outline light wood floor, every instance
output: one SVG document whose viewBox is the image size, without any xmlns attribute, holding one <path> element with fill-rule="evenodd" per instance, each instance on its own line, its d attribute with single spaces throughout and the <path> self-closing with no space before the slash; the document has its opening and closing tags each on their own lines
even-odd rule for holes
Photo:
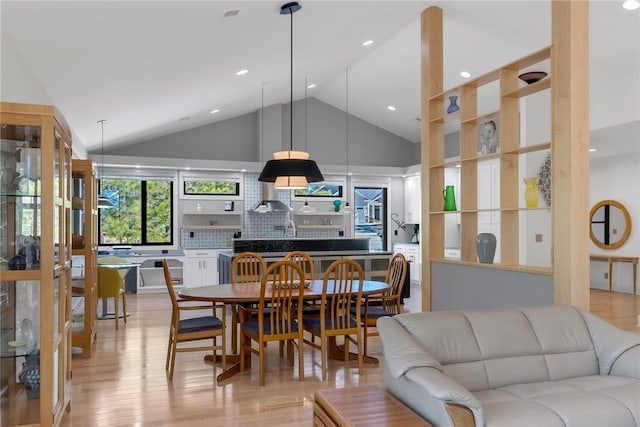
<svg viewBox="0 0 640 427">
<path fill-rule="evenodd" d="M 290 425 L 310 426 L 312 422 L 313 392 L 318 389 L 383 383 L 382 368 L 376 365 L 366 365 L 364 375 L 358 376 L 357 363 L 329 361 L 328 382 L 322 383 L 319 352 L 305 346 L 305 382 L 297 381 L 297 366 L 292 369 L 287 366 L 286 359 L 278 357 L 278 346 L 274 342 L 269 346 L 266 387 L 259 387 L 257 358 L 253 357 L 253 371 L 240 374 L 220 386 L 215 383 L 214 374 L 220 373 L 220 368 L 204 364 L 202 360 L 203 353 L 178 353 L 173 383 L 167 381 L 164 369 L 170 317 L 170 304 L 167 295 L 128 295 L 127 303 L 130 314 L 127 325 L 116 331 L 112 320 L 98 320 L 98 337 L 93 358 L 88 359 L 78 356 L 73 358 L 72 409 L 62 422 L 65 427 L 129 426 L 144 427 L 167 426 L 230 426 L 245 425 L 275 426 Z M 640 332 L 635 325 L 640 311 L 640 296 L 593 290 L 591 294 L 592 312 L 623 329 Z M 381 357 L 382 350 L 379 338 L 371 338 L 369 349 L 372 356 Z"/>
</svg>

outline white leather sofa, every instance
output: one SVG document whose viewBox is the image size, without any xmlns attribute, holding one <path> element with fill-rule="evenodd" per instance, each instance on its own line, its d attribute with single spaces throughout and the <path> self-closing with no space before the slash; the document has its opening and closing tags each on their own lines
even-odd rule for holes
<svg viewBox="0 0 640 427">
<path fill-rule="evenodd" d="M 585 311 L 571 306 L 554 305 L 514 309 L 495 309 L 431 312 L 399 315 L 378 320 L 378 328 L 383 345 L 385 385 L 388 391 L 435 426 L 538 427 L 573 426 L 629 427 L 640 426 L 640 334 L 621 330 Z"/>
</svg>

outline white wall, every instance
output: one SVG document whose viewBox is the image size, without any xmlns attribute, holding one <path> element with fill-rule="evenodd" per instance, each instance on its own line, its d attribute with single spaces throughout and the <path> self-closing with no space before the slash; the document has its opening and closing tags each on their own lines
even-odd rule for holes
<svg viewBox="0 0 640 427">
<path fill-rule="evenodd" d="M 613 157 L 599 158 L 595 157 L 591 159 L 590 170 L 590 207 L 601 200 L 610 199 L 621 203 L 628 209 L 631 219 L 631 234 L 626 244 L 616 250 L 604 250 L 591 243 L 590 253 L 626 256 L 640 256 L 640 153 L 632 153 Z M 631 263 L 616 263 L 613 267 L 613 290 L 632 293 L 633 280 Z M 601 289 L 608 289 L 608 279 L 603 278 L 608 271 L 608 263 L 592 261 L 590 265 L 591 287 Z"/>
</svg>

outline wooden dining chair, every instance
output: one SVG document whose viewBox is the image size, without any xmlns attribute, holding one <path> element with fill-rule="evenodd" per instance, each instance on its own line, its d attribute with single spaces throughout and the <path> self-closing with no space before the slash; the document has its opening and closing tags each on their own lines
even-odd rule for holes
<svg viewBox="0 0 640 427">
<path fill-rule="evenodd" d="M 408 268 L 408 264 L 404 254 L 397 253 L 391 258 L 386 275 L 385 282 L 390 286 L 384 294 L 367 297 L 361 309 L 361 319 L 364 331 L 364 351 L 367 355 L 368 337 L 373 336 L 378 336 L 376 325 L 378 319 L 382 317 L 394 316 L 401 313 L 401 296 Z M 351 314 L 355 316 L 355 308 L 352 308 Z"/>
<path fill-rule="evenodd" d="M 326 380 L 328 352 L 328 337 L 344 336 L 344 361 L 349 360 L 349 341 L 357 344 L 359 373 L 363 374 L 363 342 L 361 322 L 362 292 L 364 281 L 364 272 L 362 268 L 356 261 L 349 259 L 340 259 L 332 263 L 323 275 L 323 290 L 320 305 L 320 317 L 303 317 L 303 326 L 305 330 L 320 338 L 320 345 L 306 339 L 304 342 L 315 348 L 319 348 L 322 353 L 322 380 Z M 355 319 L 351 314 L 352 308 L 355 309 Z M 352 335 L 356 336 L 355 340 Z"/>
<path fill-rule="evenodd" d="M 267 265 L 263 257 L 254 252 L 243 252 L 234 256 L 231 266 L 231 281 L 232 285 L 249 286 L 260 286 L 262 274 L 266 269 Z M 232 352 L 237 355 L 238 347 L 238 305 L 231 305 L 232 315 L 232 339 L 231 337 Z"/>
<path fill-rule="evenodd" d="M 242 322 L 241 327 L 240 370 L 244 371 L 246 351 L 259 355 L 260 385 L 265 386 L 266 354 L 266 344 L 271 341 L 287 342 L 287 352 L 290 366 L 293 366 L 293 344 L 297 341 L 298 355 L 299 380 L 304 381 L 303 337 L 302 320 L 302 305 L 304 293 L 304 287 L 299 286 L 304 279 L 304 273 L 298 264 L 288 261 L 279 261 L 268 267 L 262 277 L 257 314 L 257 318 L 247 313 L 242 313 L 247 308 L 240 306 Z M 257 342 L 257 349 L 252 346 L 253 340 Z"/>
<path fill-rule="evenodd" d="M 310 255 L 303 251 L 291 251 L 284 256 L 284 260 L 293 262 L 299 265 L 304 273 L 306 281 L 311 281 L 315 279 L 315 271 L 314 262 Z"/>
<path fill-rule="evenodd" d="M 166 363 L 165 367 L 168 380 L 173 380 L 176 352 L 201 351 L 213 351 L 214 359 L 217 351 L 221 351 L 222 368 L 226 367 L 226 309 L 224 304 L 187 305 L 188 301 L 178 300 L 172 283 L 168 262 L 164 259 L 163 264 L 165 283 L 172 303 L 172 313 Z M 213 345 L 205 346 L 191 346 L 177 347 L 181 343 L 205 340 L 213 340 Z M 211 314 L 197 317 L 187 317 L 183 318 L 182 313 L 204 309 L 209 310 Z M 216 310 L 220 310 L 220 318 L 216 314 Z M 217 343 L 219 336 L 222 343 Z"/>
<path fill-rule="evenodd" d="M 126 298 L 123 278 L 118 269 L 98 265 L 98 298 L 114 298 L 114 306 L 115 328 L 117 331 L 119 328 L 119 298 L 122 298 L 123 314 L 124 323 L 127 324 L 127 319 Z"/>
</svg>

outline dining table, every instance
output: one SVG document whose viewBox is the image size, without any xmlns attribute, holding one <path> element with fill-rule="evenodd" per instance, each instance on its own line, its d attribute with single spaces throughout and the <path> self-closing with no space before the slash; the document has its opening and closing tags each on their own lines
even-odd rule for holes
<svg viewBox="0 0 640 427">
<path fill-rule="evenodd" d="M 198 287 L 186 288 L 178 292 L 179 298 L 185 300 L 225 304 L 258 304 L 260 297 L 260 283 L 228 284 L 213 285 Z M 321 299 L 323 292 L 323 280 L 314 280 L 309 282 L 305 286 L 300 288 L 304 293 L 303 299 L 310 301 Z M 223 381 L 240 372 L 240 354 L 227 354 L 226 359 L 230 364 L 217 377 L 218 382 Z M 383 293 L 390 287 L 387 283 L 380 281 L 364 280 L 362 286 L 362 298 Z M 336 337 L 328 337 L 328 358 L 338 360 L 344 360 L 344 347 L 337 344 Z M 221 362 L 222 357 L 211 354 L 204 357 L 205 362 L 210 363 Z M 364 354 L 364 363 L 379 363 L 378 358 Z M 327 284 L 327 295 L 333 294 L 334 290 L 333 280 L 329 280 Z M 245 363 L 246 368 L 251 368 L 251 353 L 247 352 Z M 348 360 L 357 360 L 357 353 L 348 352 Z M 354 297 L 359 292 L 354 281 L 353 292 Z M 270 298 L 270 289 L 266 289 L 265 298 Z"/>
</svg>

